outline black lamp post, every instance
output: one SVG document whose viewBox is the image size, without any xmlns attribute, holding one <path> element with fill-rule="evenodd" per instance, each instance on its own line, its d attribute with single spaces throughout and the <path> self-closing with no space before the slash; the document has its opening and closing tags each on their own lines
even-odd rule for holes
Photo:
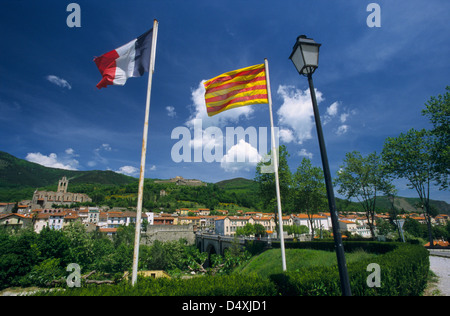
<svg viewBox="0 0 450 316">
<path fill-rule="evenodd" d="M 317 43 L 312 39 L 308 39 L 305 35 L 301 35 L 297 39 L 290 57 L 300 75 L 307 76 L 309 84 L 315 119 L 315 122 L 318 136 L 322 162 L 329 206 L 332 222 L 332 226 L 340 277 L 342 294 L 345 296 L 351 296 L 351 292 L 345 257 L 341 234 L 339 228 L 338 216 L 336 207 L 334 194 L 328 161 L 321 123 L 317 103 L 312 77 L 312 75 L 318 66 L 319 48 L 322 45 Z"/>
</svg>

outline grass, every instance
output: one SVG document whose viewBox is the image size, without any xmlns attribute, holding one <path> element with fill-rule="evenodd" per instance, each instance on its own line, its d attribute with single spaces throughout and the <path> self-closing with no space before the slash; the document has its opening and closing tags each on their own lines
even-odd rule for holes
<svg viewBox="0 0 450 316">
<path fill-rule="evenodd" d="M 306 249 L 286 249 L 286 266 L 288 271 L 294 271 L 305 267 L 324 266 L 328 266 L 337 265 L 337 260 L 335 252 Z M 255 274 L 262 277 L 269 277 L 270 274 L 278 273 L 282 273 L 281 260 L 281 253 L 280 249 L 270 249 L 253 258 L 244 266 L 239 267 L 232 273 Z M 363 250 L 359 250 L 351 253 L 346 253 L 346 259 L 347 263 L 355 262 L 377 256 L 374 254 L 368 253 Z"/>
<path fill-rule="evenodd" d="M 423 296 L 442 296 L 442 294 L 440 290 L 438 288 L 439 277 L 431 270 L 429 270 L 429 273 L 427 281 L 427 286 L 424 292 Z"/>
</svg>

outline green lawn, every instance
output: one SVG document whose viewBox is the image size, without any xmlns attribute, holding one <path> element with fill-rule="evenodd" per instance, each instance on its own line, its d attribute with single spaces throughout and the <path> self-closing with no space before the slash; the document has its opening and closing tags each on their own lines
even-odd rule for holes
<svg viewBox="0 0 450 316">
<path fill-rule="evenodd" d="M 294 271 L 300 268 L 318 266 L 326 266 L 337 265 L 337 260 L 335 252 L 306 249 L 286 249 L 286 263 L 287 271 Z M 281 261 L 281 249 L 272 249 L 266 251 L 250 260 L 248 264 L 237 268 L 233 273 L 256 274 L 263 277 L 267 277 L 271 274 L 282 272 Z M 377 255 L 369 253 L 361 250 L 350 253 L 346 253 L 346 263 L 354 262 L 374 257 Z"/>
</svg>

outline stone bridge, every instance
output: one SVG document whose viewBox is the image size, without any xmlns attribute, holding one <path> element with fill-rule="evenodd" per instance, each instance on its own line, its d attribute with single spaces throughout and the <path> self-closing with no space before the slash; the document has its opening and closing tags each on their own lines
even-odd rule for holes
<svg viewBox="0 0 450 316">
<path fill-rule="evenodd" d="M 195 243 L 200 252 L 208 252 L 208 263 L 210 260 L 210 255 L 215 254 L 221 255 L 223 256 L 228 249 L 232 247 L 233 243 L 236 242 L 234 237 L 217 235 L 211 234 L 207 234 L 197 233 L 195 239 Z M 272 239 L 266 237 L 262 238 L 246 237 L 239 237 L 237 240 L 241 248 L 245 247 L 248 243 L 252 242 L 257 243 L 261 243 L 261 248 L 270 248 Z"/>
</svg>

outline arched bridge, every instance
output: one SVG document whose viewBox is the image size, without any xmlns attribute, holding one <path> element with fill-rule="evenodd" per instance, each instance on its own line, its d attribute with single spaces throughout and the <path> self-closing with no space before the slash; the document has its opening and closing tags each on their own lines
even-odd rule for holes
<svg viewBox="0 0 450 316">
<path fill-rule="evenodd" d="M 208 259 L 211 254 L 215 254 L 224 255 L 227 250 L 232 247 L 232 246 L 236 241 L 235 237 L 217 235 L 211 234 L 207 234 L 197 233 L 196 235 L 195 242 L 198 249 L 202 252 L 208 252 Z M 271 241 L 272 239 L 264 237 L 265 238 L 240 237 L 236 240 L 243 249 L 248 243 L 252 242 L 255 244 L 260 244 L 261 249 L 271 247 Z"/>
</svg>

